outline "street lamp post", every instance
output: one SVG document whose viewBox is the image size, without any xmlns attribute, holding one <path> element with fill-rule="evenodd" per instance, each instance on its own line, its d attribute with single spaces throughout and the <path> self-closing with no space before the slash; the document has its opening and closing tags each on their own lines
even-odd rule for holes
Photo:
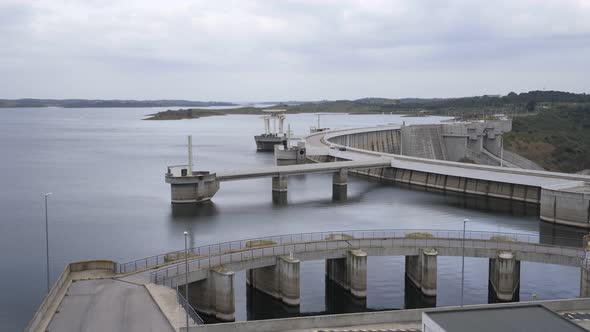
<svg viewBox="0 0 590 332">
<path fill-rule="evenodd" d="M 188 290 L 189 286 L 188 281 L 188 270 L 189 272 L 188 263 L 188 244 L 187 240 L 188 232 L 184 230 L 185 250 L 185 296 L 186 306 L 187 306 L 185 311 L 186 313 L 186 328 L 188 332 L 189 326 L 189 310 L 188 306 L 190 305 L 189 302 L 188 296 L 189 292 Z"/>
<path fill-rule="evenodd" d="M 503 149 L 504 151 L 503 142 L 503 135 L 500 136 L 501 140 L 501 144 L 500 157 L 500 167 L 503 167 Z"/>
<path fill-rule="evenodd" d="M 46 233 L 45 231 L 46 239 L 46 267 L 47 289 L 47 293 L 51 292 L 50 291 L 50 287 L 49 256 L 49 247 L 48 240 L 49 242 L 48 233 L 48 196 L 53 195 L 51 194 L 53 193 L 49 192 L 44 194 L 45 206 L 45 227 Z"/>
<path fill-rule="evenodd" d="M 463 307 L 464 301 L 464 269 L 465 263 L 464 265 L 465 255 L 465 237 L 466 223 L 469 222 L 469 219 L 464 219 L 463 222 L 463 226 L 462 247 L 462 265 L 461 286 L 461 307 Z"/>
</svg>

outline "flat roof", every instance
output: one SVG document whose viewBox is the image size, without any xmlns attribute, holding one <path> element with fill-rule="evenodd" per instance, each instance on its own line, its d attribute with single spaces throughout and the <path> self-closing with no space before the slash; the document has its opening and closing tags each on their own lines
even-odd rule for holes
<svg viewBox="0 0 590 332">
<path fill-rule="evenodd" d="M 588 331 L 583 328 L 541 305 L 516 305 L 512 306 L 491 307 L 472 309 L 444 310 L 440 311 L 426 312 L 424 314 L 446 331 L 449 332 L 514 332 L 529 331 L 542 332 L 577 332 Z"/>
</svg>

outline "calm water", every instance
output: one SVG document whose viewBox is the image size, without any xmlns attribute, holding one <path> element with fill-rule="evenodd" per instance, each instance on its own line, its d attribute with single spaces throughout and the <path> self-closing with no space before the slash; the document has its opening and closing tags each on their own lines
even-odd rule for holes
<svg viewBox="0 0 590 332">
<path fill-rule="evenodd" d="M 190 231 L 192 246 L 266 235 L 344 229 L 411 228 L 460 229 L 464 218 L 471 218 L 469 229 L 582 236 L 578 232 L 552 228 L 538 222 L 535 208 L 498 201 L 483 200 L 426 192 L 410 188 L 383 185 L 366 179 L 352 178 L 349 185 L 349 200 L 344 203 L 331 202 L 331 178 L 328 174 L 289 178 L 289 204 L 283 207 L 274 207 L 271 202 L 270 179 L 223 183 L 213 203 L 200 208 L 172 208 L 169 202 L 169 186 L 162 181 L 167 165 L 186 163 L 185 136 L 192 133 L 198 170 L 218 170 L 273 164 L 272 154 L 256 153 L 253 136 L 263 130 L 263 122 L 256 116 L 231 116 L 175 121 L 141 121 L 142 117 L 159 109 L 47 109 L 0 109 L 0 267 L 0 331 L 21 330 L 41 302 L 45 292 L 45 247 L 43 193 L 50 191 L 50 267 L 52 283 L 69 261 L 92 259 L 109 259 L 125 261 L 182 248 L 184 230 Z M 541 299 L 572 297 L 579 293 L 579 271 L 575 268 L 523 263 L 521 267 L 521 299 L 529 299 L 534 292 Z M 402 257 L 370 257 L 367 307 L 375 309 L 404 307 L 404 262 Z M 322 312 L 328 306 L 324 298 L 323 261 L 302 262 L 301 312 Z M 459 304 L 460 258 L 439 257 L 437 305 Z M 417 123 L 438 122 L 442 118 L 403 118 L 392 115 L 331 115 L 322 117 L 322 126 L 337 128 L 394 123 Z M 466 263 L 466 303 L 487 303 L 488 260 L 467 258 Z M 236 275 L 236 318 L 242 320 L 247 318 L 245 274 L 239 271 Z M 288 115 L 288 121 L 296 134 L 307 133 L 309 126 L 316 125 L 316 116 L 311 115 Z"/>
</svg>

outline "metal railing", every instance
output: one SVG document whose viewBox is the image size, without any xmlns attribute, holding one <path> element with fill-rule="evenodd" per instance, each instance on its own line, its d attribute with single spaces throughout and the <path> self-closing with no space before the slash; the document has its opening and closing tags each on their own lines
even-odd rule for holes
<svg viewBox="0 0 590 332">
<path fill-rule="evenodd" d="M 326 242 L 348 239 L 354 241 L 402 238 L 406 240 L 427 240 L 454 239 L 461 240 L 463 236 L 463 230 L 398 229 L 394 230 L 358 230 L 304 233 L 272 236 L 239 240 L 192 248 L 189 249 L 189 270 L 191 271 L 267 255 L 269 256 L 286 255 L 297 247 L 298 251 L 310 249 L 316 250 L 315 245 L 312 249 L 310 243 L 317 242 Z M 498 243 L 509 243 L 504 247 L 509 248 L 511 244 L 539 244 L 557 246 L 561 251 L 569 249 L 578 249 L 582 247 L 582 238 L 564 238 L 534 234 L 478 231 L 466 231 L 464 240 L 485 240 Z M 167 254 L 178 259 L 170 262 L 167 266 L 151 272 L 151 280 L 156 283 L 162 284 L 171 277 L 182 274 L 185 269 L 184 250 Z M 165 254 L 140 260 L 139 266 L 145 266 L 151 262 L 164 261 Z M 382 245 L 377 242 L 370 242 L 362 245 L 369 247 Z M 426 237 L 422 235 L 413 233 L 427 233 Z M 289 248 L 284 245 L 291 245 Z"/>
<path fill-rule="evenodd" d="M 176 288 L 177 298 L 178 303 L 185 309 L 189 316 L 193 321 L 196 325 L 203 325 L 205 324 L 203 320 L 190 304 L 184 297 L 179 290 L 177 286 Z"/>
</svg>

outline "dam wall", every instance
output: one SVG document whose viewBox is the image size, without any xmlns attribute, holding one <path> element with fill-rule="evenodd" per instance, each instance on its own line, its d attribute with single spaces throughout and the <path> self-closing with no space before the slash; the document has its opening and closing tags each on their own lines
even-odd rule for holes
<svg viewBox="0 0 590 332">
<path fill-rule="evenodd" d="M 400 130 L 385 130 L 381 131 L 377 131 L 354 133 L 335 137 L 329 140 L 331 142 L 337 144 L 354 148 L 394 154 L 400 154 L 401 139 Z"/>
</svg>

